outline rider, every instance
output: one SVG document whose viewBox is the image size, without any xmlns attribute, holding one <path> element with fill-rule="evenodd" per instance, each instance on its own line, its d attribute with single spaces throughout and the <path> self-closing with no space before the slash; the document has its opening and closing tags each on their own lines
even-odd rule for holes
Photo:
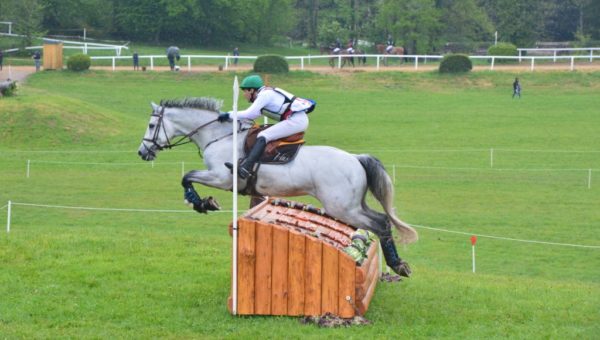
<svg viewBox="0 0 600 340">
<path fill-rule="evenodd" d="M 387 47 L 386 48 L 386 53 L 391 53 L 394 47 L 394 41 L 391 35 L 392 34 L 388 34 L 388 38 L 386 42 Z"/>
<path fill-rule="evenodd" d="M 262 154 L 268 142 L 287 137 L 306 130 L 309 122 L 307 114 L 313 111 L 316 104 L 310 100 L 297 97 L 288 92 L 278 88 L 264 86 L 262 78 L 258 75 L 251 75 L 243 79 L 240 87 L 243 92 L 244 97 L 252 104 L 248 109 L 238 112 L 238 119 L 255 119 L 262 114 L 279 122 L 259 133 L 256 142 L 246 157 L 240 160 L 240 165 L 238 168 L 238 177 L 245 179 L 254 173 L 254 166 Z M 218 120 L 222 122 L 227 121 L 230 117 L 230 113 L 224 112 L 219 115 Z M 228 162 L 224 165 L 232 170 L 234 165 Z"/>
<path fill-rule="evenodd" d="M 354 42 L 351 38 L 348 43 L 347 48 L 346 50 L 347 54 L 354 54 L 355 52 L 354 46 Z"/>
<path fill-rule="evenodd" d="M 334 54 L 338 54 L 341 50 L 342 46 L 341 42 L 339 38 L 336 38 L 336 42 L 334 43 L 332 51 Z"/>
</svg>

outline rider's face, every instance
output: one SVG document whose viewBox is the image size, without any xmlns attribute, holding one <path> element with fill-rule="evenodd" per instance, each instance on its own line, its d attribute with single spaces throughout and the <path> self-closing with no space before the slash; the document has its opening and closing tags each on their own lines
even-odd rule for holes
<svg viewBox="0 0 600 340">
<path fill-rule="evenodd" d="M 243 94 L 245 98 L 248 102 L 252 102 L 253 90 L 254 89 L 243 89 Z"/>
</svg>

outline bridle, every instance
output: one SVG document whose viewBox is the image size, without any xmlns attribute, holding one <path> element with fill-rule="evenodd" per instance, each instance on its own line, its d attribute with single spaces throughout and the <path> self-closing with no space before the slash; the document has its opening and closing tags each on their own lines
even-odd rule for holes
<svg viewBox="0 0 600 340">
<path fill-rule="evenodd" d="M 150 142 L 158 150 L 168 149 L 193 142 L 191 138 L 194 135 L 199 132 L 199 130 L 213 123 L 218 121 L 218 117 L 203 124 L 186 134 L 182 136 L 175 142 L 171 143 L 164 127 L 164 114 L 165 106 L 161 106 L 160 113 L 153 112 L 151 116 L 158 118 L 152 138 L 143 138 L 143 142 Z M 233 134 L 233 131 L 227 134 L 209 141 L 202 149 L 205 150 L 210 145 Z M 161 130 L 163 130 L 167 143 L 164 145 L 160 145 L 157 141 Z M 154 152 L 144 143 L 142 143 L 148 152 L 154 154 Z M 249 127 L 243 128 L 240 123 L 239 131 L 244 131 L 249 129 Z"/>
<path fill-rule="evenodd" d="M 164 127 L 164 113 L 165 107 L 162 105 L 159 113 L 153 112 L 151 116 L 158 118 L 152 138 L 143 138 L 143 141 L 152 143 L 152 146 L 159 150 L 168 149 L 178 146 L 186 144 L 193 142 L 192 141 L 191 137 L 197 133 L 200 129 L 217 121 L 218 119 L 216 118 L 206 123 L 201 125 L 183 136 L 178 140 L 173 143 L 171 143 Z M 166 145 L 160 145 L 157 141 L 161 130 L 163 130 L 167 141 Z M 150 148 L 147 147 L 145 143 L 143 143 L 144 147 L 150 152 L 152 152 Z"/>
</svg>

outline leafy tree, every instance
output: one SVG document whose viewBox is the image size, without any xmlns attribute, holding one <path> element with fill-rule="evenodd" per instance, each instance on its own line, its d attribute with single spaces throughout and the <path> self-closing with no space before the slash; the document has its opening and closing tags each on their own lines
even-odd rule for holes
<svg viewBox="0 0 600 340">
<path fill-rule="evenodd" d="M 382 0 L 378 18 L 378 26 L 382 32 L 391 34 L 396 39 L 396 45 L 403 45 L 408 52 L 412 54 L 418 54 L 429 53 L 436 50 L 436 47 L 440 45 L 439 39 L 439 35 L 443 27 L 440 22 L 440 13 L 433 0 L 408 0 L 400 2 L 395 0 Z M 382 34 L 383 37 L 387 36 Z"/>
<path fill-rule="evenodd" d="M 499 40 L 512 43 L 520 47 L 532 46 L 539 36 L 542 30 L 542 11 L 540 11 L 542 0 L 530 0 L 526 1 L 516 0 L 480 0 L 484 8 L 495 25 L 499 36 Z"/>
<path fill-rule="evenodd" d="M 492 23 L 484 10 L 478 6 L 475 0 L 463 0 L 459 1 L 449 0 L 437 0 L 437 7 L 441 10 L 440 21 L 444 27 L 443 34 L 444 39 L 451 42 L 460 42 L 469 41 L 473 42 L 482 41 L 489 41 L 494 31 Z"/>
<path fill-rule="evenodd" d="M 115 2 L 115 11 L 116 15 L 115 19 L 116 28 L 119 36 L 127 39 L 159 42 L 163 24 L 166 16 L 166 10 L 160 2 L 145 0 L 132 0 L 125 2 Z"/>
<path fill-rule="evenodd" d="M 82 35 L 84 27 L 89 32 L 96 36 L 107 36 L 114 32 L 114 8 L 113 1 L 85 0 L 40 0 L 44 2 L 43 20 L 43 24 L 51 34 L 61 34 L 70 35 L 77 34 Z"/>
<path fill-rule="evenodd" d="M 3 14 L 11 20 L 14 23 L 13 28 L 14 33 L 25 35 L 24 46 L 31 46 L 34 38 L 45 34 L 42 24 L 44 5 L 38 0 L 3 0 L 7 2 L 2 5 L 2 9 L 7 11 Z"/>
</svg>

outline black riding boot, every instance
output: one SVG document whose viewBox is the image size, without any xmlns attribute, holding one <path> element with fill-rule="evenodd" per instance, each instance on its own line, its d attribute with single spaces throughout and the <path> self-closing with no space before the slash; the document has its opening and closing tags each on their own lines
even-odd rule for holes
<svg viewBox="0 0 600 340">
<path fill-rule="evenodd" d="M 238 175 L 241 179 L 245 179 L 253 174 L 254 166 L 259 159 L 263 153 L 267 143 L 265 137 L 259 137 L 248 154 L 246 158 L 244 158 L 238 168 Z M 232 170 L 233 170 L 233 164 L 229 162 L 225 162 L 225 166 Z"/>
<path fill-rule="evenodd" d="M 407 263 L 400 258 L 397 251 L 393 238 L 391 236 L 387 236 L 380 239 L 382 250 L 387 265 L 397 274 L 405 277 L 409 277 L 411 273 L 411 270 Z"/>
</svg>

